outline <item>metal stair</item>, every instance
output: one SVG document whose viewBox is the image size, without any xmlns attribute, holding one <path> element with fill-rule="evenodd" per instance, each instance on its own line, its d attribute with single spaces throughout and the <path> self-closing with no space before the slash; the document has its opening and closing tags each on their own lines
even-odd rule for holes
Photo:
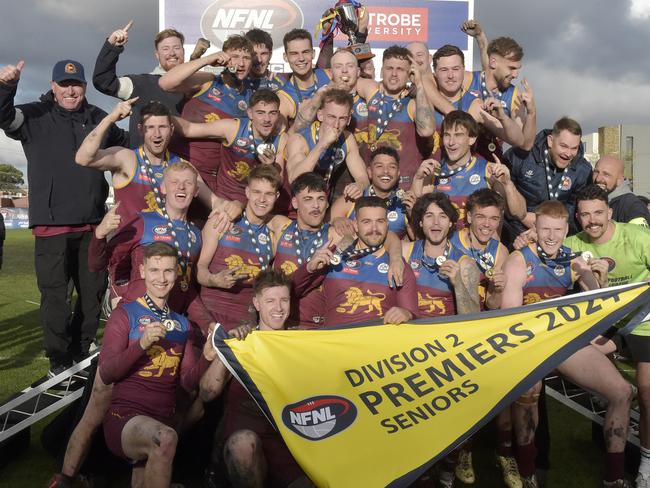
<svg viewBox="0 0 650 488">
<path fill-rule="evenodd" d="M 16 434 L 42 419 L 70 404 L 82 396 L 87 379 L 85 375 L 79 373 L 88 370 L 93 359 L 99 354 L 98 350 L 87 358 L 54 377 L 42 382 L 38 381 L 32 386 L 22 391 L 20 395 L 0 406 L 0 443 L 9 439 Z"/>
</svg>

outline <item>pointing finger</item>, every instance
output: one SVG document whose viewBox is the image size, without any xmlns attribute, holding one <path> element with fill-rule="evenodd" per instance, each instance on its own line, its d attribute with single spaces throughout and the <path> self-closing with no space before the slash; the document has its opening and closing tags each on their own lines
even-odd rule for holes
<svg viewBox="0 0 650 488">
<path fill-rule="evenodd" d="M 25 62 L 24 60 L 21 60 L 17 63 L 16 68 L 19 72 L 21 72 L 24 66 Z"/>
<path fill-rule="evenodd" d="M 128 31 L 132 26 L 134 22 L 133 20 L 130 20 L 123 28 L 124 31 L 128 32 Z"/>
</svg>

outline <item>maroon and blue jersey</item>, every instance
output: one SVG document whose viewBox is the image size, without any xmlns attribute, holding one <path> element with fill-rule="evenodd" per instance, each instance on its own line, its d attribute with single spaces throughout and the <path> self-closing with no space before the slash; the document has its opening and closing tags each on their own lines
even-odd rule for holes
<svg viewBox="0 0 650 488">
<path fill-rule="evenodd" d="M 99 240 L 93 237 L 89 246 L 89 270 L 98 271 L 108 268 L 112 283 L 121 284 L 119 296 L 123 301 L 128 302 L 142 296 L 146 290 L 144 279 L 140 276 L 139 267 L 144 261 L 144 249 L 147 245 L 157 242 L 164 242 L 174 247 L 178 242 L 185 261 L 189 250 L 189 262 L 185 267 L 179 264 L 176 282 L 170 293 L 168 301 L 171 308 L 179 313 L 187 313 L 189 317 L 206 334 L 210 323 L 214 318 L 206 309 L 200 299 L 196 288 L 194 267 L 200 253 L 201 244 L 201 232 L 195 225 L 174 219 L 173 223 L 176 239 L 172 235 L 166 219 L 158 212 L 142 212 L 126 223 L 122 232 L 116 235 L 107 243 L 105 239 Z"/>
<path fill-rule="evenodd" d="M 496 90 L 490 92 L 484 85 L 484 81 L 485 77 L 483 72 L 479 71 L 473 71 L 470 76 L 470 80 L 467 92 L 474 96 L 483 100 L 487 99 L 490 96 L 499 100 L 506 114 L 511 118 L 516 111 L 518 106 L 518 87 L 512 84 L 503 92 Z"/>
<path fill-rule="evenodd" d="M 223 80 L 221 75 L 217 75 L 210 86 L 197 94 L 185 104 L 182 114 L 183 118 L 189 121 L 198 123 L 213 122 L 221 119 L 246 118 L 248 105 L 253 90 L 248 86 L 243 85 L 242 90 L 230 87 Z M 208 187 L 215 193 L 217 189 L 217 176 L 222 153 L 221 143 L 211 139 L 201 139 L 187 140 L 173 139 L 173 149 L 194 165 Z"/>
<path fill-rule="evenodd" d="M 400 188 L 409 189 L 412 183 L 413 177 L 424 158 L 429 156 L 433 148 L 431 138 L 423 138 L 417 134 L 415 119 L 415 105 L 409 103 L 412 99 L 408 96 L 398 99 L 382 94 L 378 89 L 367 101 L 368 120 L 366 133 L 355 134 L 360 147 L 361 154 L 365 161 L 369 161 L 371 153 L 378 147 L 383 145 L 393 147 L 400 155 Z M 391 113 L 393 114 L 384 129 L 383 123 Z M 381 109 L 382 115 L 378 114 Z M 378 138 L 378 129 L 380 133 Z"/>
<path fill-rule="evenodd" d="M 342 169 L 345 163 L 349 150 L 346 140 L 347 132 L 344 131 L 334 143 L 322 153 L 313 171 L 324 177 L 327 181 L 328 187 L 330 187 L 334 176 Z M 314 149 L 319 139 L 319 132 L 320 122 L 313 122 L 310 126 L 296 132 L 303 137 L 307 144 L 310 152 Z"/>
<path fill-rule="evenodd" d="M 267 89 L 276 92 L 283 88 L 286 81 L 274 73 L 269 76 L 265 76 L 258 78 L 247 77 L 243 82 L 254 92 L 260 89 Z"/>
<path fill-rule="evenodd" d="M 357 133 L 367 133 L 368 119 L 368 106 L 365 100 L 356 93 L 354 95 L 350 125 L 349 123 L 348 128 L 356 137 Z"/>
<path fill-rule="evenodd" d="M 407 210 L 403 203 L 402 199 L 397 196 L 394 190 L 386 200 L 387 204 L 387 215 L 389 230 L 396 234 L 401 240 L 407 233 L 408 221 Z M 356 213 L 353 205 L 347 216 L 351 220 L 355 219 Z M 370 195 L 369 187 L 364 190 L 363 196 L 367 196 Z"/>
<path fill-rule="evenodd" d="M 253 137 L 253 130 L 249 119 L 235 119 L 238 123 L 238 128 L 233 141 L 224 141 L 223 146 L 220 167 L 217 177 L 216 195 L 228 200 L 236 200 L 246 204 L 245 188 L 248 176 L 253 167 L 262 164 L 257 158 L 257 147 L 261 144 L 272 144 L 277 154 L 280 141 L 280 134 L 265 140 Z"/>
<path fill-rule="evenodd" d="M 300 104 L 314 95 L 318 89 L 329 84 L 331 80 L 327 72 L 320 68 L 313 68 L 314 78 L 314 84 L 305 89 L 298 89 L 297 85 L 293 76 L 288 79 L 277 93 L 280 98 L 288 101 L 291 107 L 291 113 L 289 116 L 290 120 L 296 117 Z"/>
<path fill-rule="evenodd" d="M 399 290 L 389 287 L 387 276 L 389 268 L 389 256 L 383 249 L 378 255 L 370 254 L 358 259 L 343 261 L 318 274 L 309 274 L 304 265 L 294 274 L 294 283 L 296 294 L 302 296 L 305 291 L 309 291 L 323 284 L 325 326 L 361 323 L 366 321 L 382 319 L 385 313 L 394 306 L 401 307 L 411 312 L 414 317 L 418 315 L 417 309 L 415 277 L 410 267 L 406 266 L 404 270 L 403 285 Z"/>
<path fill-rule="evenodd" d="M 507 256 L 507 248 L 497 239 L 491 238 L 486 245 L 481 249 L 474 248 L 471 242 L 469 233 L 472 231 L 468 228 L 465 228 L 456 232 L 450 237 L 450 241 L 453 246 L 465 255 L 471 258 L 476 264 L 480 272 L 479 287 L 479 291 L 480 305 L 482 310 L 486 310 L 486 298 L 489 281 L 485 274 L 488 269 L 494 268 L 497 262 L 503 262 Z"/>
<path fill-rule="evenodd" d="M 319 231 L 302 230 L 298 228 L 297 221 L 293 221 L 285 229 L 277 243 L 273 267 L 277 270 L 283 271 L 285 275 L 290 277 L 302 264 L 310 259 L 312 254 L 326 243 L 328 239 L 330 224 L 324 224 Z M 287 326 L 298 326 L 302 328 L 314 328 L 322 326 L 323 318 L 324 297 L 321 286 L 307 294 L 292 300 L 290 315 L 287 322 Z"/>
<path fill-rule="evenodd" d="M 573 287 L 576 281 L 576 276 L 571 267 L 571 263 L 564 261 L 546 260 L 546 264 L 538 255 L 534 244 L 513 252 L 521 254 L 526 264 L 526 281 L 523 291 L 523 303 L 528 304 L 559 297 L 566 295 Z M 563 245 L 560 251 L 568 255 L 571 254 L 571 250 Z"/>
<path fill-rule="evenodd" d="M 436 176 L 434 181 L 436 190 L 447 194 L 452 202 L 459 211 L 459 218 L 457 224 L 458 229 L 464 228 L 465 222 L 465 205 L 470 195 L 476 190 L 486 188 L 490 188 L 488 169 L 488 162 L 484 159 L 477 156 L 472 156 L 468 164 L 463 168 L 447 177 L 441 177 L 451 173 L 445 161 L 441 162 L 440 176 Z"/>
<path fill-rule="evenodd" d="M 239 280 L 231 289 L 201 287 L 201 297 L 205 305 L 211 310 L 217 310 L 227 317 L 226 323 L 222 323 L 227 330 L 237 327 L 241 320 L 248 320 L 252 314 L 253 280 L 262 271 L 261 255 L 265 264 L 271 266 L 273 257 L 273 248 L 272 235 L 266 224 L 251 224 L 247 227 L 243 216 L 234 222 L 232 228 L 221 236 L 218 242 L 218 246 L 208 268 L 210 272 L 214 274 L 226 269 L 239 268 L 238 274 L 248 274 L 249 279 Z M 270 251 L 270 260 L 267 251 L 267 244 Z M 253 243 L 252 236 L 256 239 L 257 245 Z M 260 250 L 259 254 L 256 249 Z"/>
<path fill-rule="evenodd" d="M 436 127 L 433 137 L 433 141 L 432 158 L 438 161 L 440 161 L 442 157 L 442 125 L 445 115 L 437 110 L 434 111 Z M 461 110 L 467 113 L 473 102 L 480 97 L 469 91 L 463 91 L 459 97 L 451 103 L 456 110 Z"/>
<path fill-rule="evenodd" d="M 115 201 L 121 203 L 117 209 L 117 214 L 121 216 L 123 224 L 128 221 L 141 211 L 150 211 L 154 212 L 158 210 L 158 206 L 153 189 L 154 184 L 158 189 L 160 188 L 166 166 L 175 164 L 183 161 L 180 157 L 167 151 L 165 155 L 165 164 L 159 165 L 151 165 L 153 177 L 153 182 L 148 174 L 141 171 L 144 164 L 144 148 L 141 146 L 133 150 L 136 157 L 136 163 L 134 171 L 128 181 L 120 186 L 114 186 L 115 197 Z"/>
<path fill-rule="evenodd" d="M 432 317 L 456 314 L 455 295 L 450 281 L 446 278 L 441 277 L 439 273 L 439 266 L 434 258 L 426 256 L 424 252 L 424 240 L 417 240 L 409 245 L 405 258 L 415 275 L 417 289 L 418 317 Z M 464 256 L 458 249 L 450 245 L 447 259 L 459 262 Z"/>
<path fill-rule="evenodd" d="M 188 354 L 185 360 L 186 349 L 192 349 L 192 342 L 188 340 L 190 333 L 190 324 L 184 316 L 170 310 L 169 317 L 174 322 L 174 328 L 147 349 L 143 351 L 139 342 L 148 324 L 161 320 L 147 305 L 142 298 L 119 306 L 112 314 L 107 323 L 102 349 L 99 360 L 99 370 L 103 381 L 108 384 L 115 383 L 111 395 L 111 410 L 134 411 L 160 420 L 172 417 L 175 412 L 176 396 L 176 389 L 180 381 L 181 369 L 187 370 L 196 364 L 196 359 L 193 353 Z"/>
</svg>

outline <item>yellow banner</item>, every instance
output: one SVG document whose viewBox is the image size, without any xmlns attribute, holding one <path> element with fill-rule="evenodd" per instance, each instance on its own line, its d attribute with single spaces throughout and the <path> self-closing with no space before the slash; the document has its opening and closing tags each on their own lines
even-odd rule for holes
<svg viewBox="0 0 650 488">
<path fill-rule="evenodd" d="M 574 295 L 521 308 L 397 325 L 367 325 L 347 328 L 301 331 L 254 332 L 243 341 L 227 340 L 217 345 L 220 355 L 278 429 L 292 453 L 307 474 L 318 487 L 383 486 L 407 486 L 434 462 L 469 436 L 565 359 L 617 321 L 649 301 L 650 290 L 646 283 Z"/>
</svg>

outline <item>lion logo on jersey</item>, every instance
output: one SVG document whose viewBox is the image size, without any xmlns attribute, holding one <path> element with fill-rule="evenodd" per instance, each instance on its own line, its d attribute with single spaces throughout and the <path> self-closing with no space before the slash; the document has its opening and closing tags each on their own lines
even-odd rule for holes
<svg viewBox="0 0 650 488">
<path fill-rule="evenodd" d="M 242 274 L 248 274 L 250 278 L 255 278 L 260 272 L 260 268 L 254 263 L 249 260 L 248 264 L 244 262 L 243 258 L 238 255 L 231 255 L 225 258 L 225 262 L 230 270 L 239 266 L 239 272 Z"/>
<path fill-rule="evenodd" d="M 418 291 L 418 308 L 429 314 L 446 315 L 446 307 L 443 299 L 439 297 L 432 296 L 428 293 L 423 294 Z"/>
<path fill-rule="evenodd" d="M 379 316 L 383 316 L 382 303 L 386 296 L 384 293 L 374 293 L 367 289 L 367 295 L 364 295 L 363 291 L 356 287 L 352 287 L 345 291 L 346 301 L 336 308 L 336 312 L 350 314 L 355 313 L 359 307 L 367 307 L 365 313 L 371 313 L 375 310 Z"/>
<path fill-rule="evenodd" d="M 145 212 L 157 212 L 159 209 L 154 192 L 153 191 L 149 191 L 145 196 L 144 200 L 145 200 L 146 207 L 141 211 Z"/>
<path fill-rule="evenodd" d="M 294 262 L 290 261 L 286 261 L 282 263 L 281 268 L 281 269 L 286 276 L 290 276 L 291 275 L 297 270 L 297 266 Z"/>
<path fill-rule="evenodd" d="M 234 170 L 228 170 L 227 173 L 229 176 L 238 181 L 243 181 L 247 178 L 250 173 L 251 169 L 247 163 L 243 161 L 236 161 Z"/>
<path fill-rule="evenodd" d="M 172 371 L 168 372 L 170 376 L 175 376 L 179 367 L 181 360 L 182 353 L 175 353 L 173 350 L 167 351 L 161 346 L 153 345 L 147 350 L 147 354 L 152 362 L 138 372 L 139 376 L 148 378 L 149 377 L 161 377 L 167 369 Z"/>
<path fill-rule="evenodd" d="M 402 151 L 402 144 L 399 138 L 400 137 L 400 133 L 399 129 L 392 129 L 390 130 L 385 130 L 381 135 L 377 143 L 390 146 L 394 148 L 398 151 Z M 369 143 L 369 136 L 368 138 L 369 130 L 376 134 L 376 125 L 370 123 L 368 130 L 355 132 L 355 138 L 358 143 Z"/>
<path fill-rule="evenodd" d="M 204 122 L 206 122 L 207 123 L 216 121 L 221 119 L 217 113 L 208 113 L 204 115 Z"/>
<path fill-rule="evenodd" d="M 552 298 L 556 298 L 556 296 L 552 294 L 548 296 L 545 292 L 541 294 L 533 292 L 529 292 L 524 294 L 523 301 L 523 305 L 527 305 L 540 302 L 544 300 L 547 300 Z"/>
</svg>

